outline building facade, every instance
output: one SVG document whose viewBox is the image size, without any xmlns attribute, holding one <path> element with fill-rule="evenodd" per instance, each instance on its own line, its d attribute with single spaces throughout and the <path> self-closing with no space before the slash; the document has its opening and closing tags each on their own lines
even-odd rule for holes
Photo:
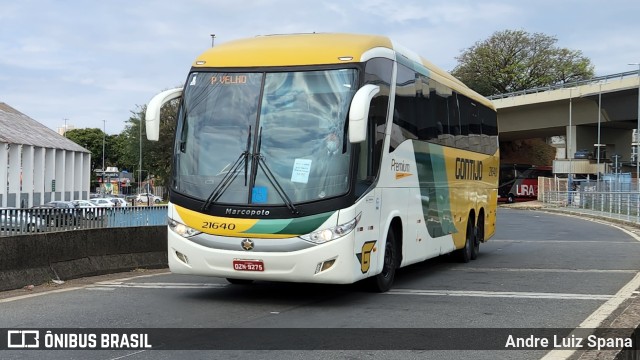
<svg viewBox="0 0 640 360">
<path fill-rule="evenodd" d="M 91 155 L 89 151 L 8 105 L 0 101 L 0 207 L 29 207 L 57 200 L 87 199 L 89 195 L 91 168 Z"/>
</svg>

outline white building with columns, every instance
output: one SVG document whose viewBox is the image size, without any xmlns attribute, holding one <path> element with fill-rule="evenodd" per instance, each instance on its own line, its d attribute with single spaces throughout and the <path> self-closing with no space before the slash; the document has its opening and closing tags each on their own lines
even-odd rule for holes
<svg viewBox="0 0 640 360">
<path fill-rule="evenodd" d="M 4 103 L 0 102 L 0 207 L 29 207 L 57 200 L 71 201 L 77 199 L 87 199 L 90 192 L 91 152 Z"/>
</svg>

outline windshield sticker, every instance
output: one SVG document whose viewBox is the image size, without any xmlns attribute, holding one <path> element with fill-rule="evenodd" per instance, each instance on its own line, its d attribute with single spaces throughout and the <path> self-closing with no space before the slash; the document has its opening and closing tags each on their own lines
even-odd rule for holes
<svg viewBox="0 0 640 360">
<path fill-rule="evenodd" d="M 255 186 L 252 190 L 252 203 L 266 203 L 267 201 L 267 188 L 263 186 Z"/>
<path fill-rule="evenodd" d="M 308 183 L 309 176 L 312 160 L 310 159 L 295 159 L 291 178 L 291 182 L 304 183 L 304 184 Z"/>
<path fill-rule="evenodd" d="M 195 75 L 192 79 L 191 84 L 190 82 L 190 86 L 192 86 L 196 85 L 196 77 Z"/>
</svg>

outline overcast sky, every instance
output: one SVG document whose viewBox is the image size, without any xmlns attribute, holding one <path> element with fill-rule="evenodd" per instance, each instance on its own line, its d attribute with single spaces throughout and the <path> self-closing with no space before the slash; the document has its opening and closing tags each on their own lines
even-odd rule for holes
<svg viewBox="0 0 640 360">
<path fill-rule="evenodd" d="M 67 123 L 78 128 L 103 128 L 103 119 L 108 134 L 121 133 L 132 112 L 160 91 L 182 85 L 193 59 L 212 44 L 210 34 L 216 34 L 216 44 L 236 39 L 264 34 L 304 32 L 348 32 L 386 35 L 448 71 L 454 68 L 461 51 L 499 31 L 509 29 L 556 36 L 558 46 L 581 51 L 594 63 L 596 76 L 638 70 L 627 64 L 640 62 L 640 1 L 634 0 L 511 0 L 461 0 L 457 1 L 407 0 L 377 0 L 357 1 L 335 0 L 230 0 L 119 0 L 97 1 L 65 0 L 0 0 L 0 100 L 54 130 Z"/>
</svg>

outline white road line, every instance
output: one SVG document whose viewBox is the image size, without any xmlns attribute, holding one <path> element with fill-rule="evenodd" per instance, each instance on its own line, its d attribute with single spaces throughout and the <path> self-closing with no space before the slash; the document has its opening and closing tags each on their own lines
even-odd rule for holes
<svg viewBox="0 0 640 360">
<path fill-rule="evenodd" d="M 607 318 L 626 300 L 633 297 L 640 285 L 640 273 L 639 273 L 623 287 L 610 299 L 603 304 L 580 324 L 575 330 L 580 329 L 594 329 L 600 326 L 605 319 Z M 546 360 L 552 360 L 567 359 L 575 353 L 575 350 L 552 350 L 541 359 Z M 623 228 L 610 223 L 594 220 L 596 222 L 608 225 L 618 229 L 626 233 L 640 243 L 640 236 Z"/>
<path fill-rule="evenodd" d="M 119 281 L 115 282 L 103 282 L 88 286 L 87 289 L 108 288 L 129 288 L 152 289 L 194 289 L 217 288 L 224 288 L 228 286 L 227 284 L 196 283 L 166 283 L 168 282 L 160 283 L 126 283 Z"/>
<path fill-rule="evenodd" d="M 47 291 L 17 296 L 3 299 L 0 299 L 0 303 L 5 303 L 35 297 L 39 296 L 48 295 L 54 293 L 58 293 L 70 291 L 77 290 L 84 288 L 85 287 L 73 287 L 69 288 L 59 289 Z"/>
<path fill-rule="evenodd" d="M 624 244 L 639 245 L 640 243 L 633 241 L 612 241 L 590 240 L 583 240 L 579 239 L 573 240 L 544 240 L 522 239 L 493 239 L 488 242 L 488 244 L 495 243 L 503 242 L 518 243 L 577 243 L 581 244 L 586 243 L 609 244 Z M 625 231 L 627 230 L 621 229 L 619 229 Z"/>
<path fill-rule="evenodd" d="M 576 329 L 593 329 L 598 328 L 605 319 L 610 315 L 626 300 L 632 297 L 634 292 L 640 287 L 640 274 L 638 274 L 610 299 L 603 304 L 578 326 Z M 576 350 L 552 350 L 541 359 L 547 360 L 566 359 L 573 355 Z"/>
<path fill-rule="evenodd" d="M 551 269 L 547 268 L 543 269 L 533 268 L 491 268 L 467 267 L 463 266 L 449 269 L 452 271 L 477 272 L 530 272 L 553 273 L 612 273 L 616 274 L 621 273 L 636 274 L 640 272 L 637 270 L 613 269 Z"/>
<path fill-rule="evenodd" d="M 51 294 L 77 290 L 85 289 L 96 284 L 87 285 L 65 288 L 46 291 L 17 296 L 4 299 L 0 299 L 0 303 L 5 303 L 19 300 Z M 134 276 L 133 277 L 121 278 L 117 279 L 120 281 L 124 281 L 143 278 L 151 277 L 161 275 L 166 275 L 171 273 L 169 272 L 164 272 L 162 273 L 150 274 Z M 105 281 L 102 283 L 108 283 L 111 281 Z"/>
<path fill-rule="evenodd" d="M 138 354 L 147 351 L 145 350 L 142 350 L 118 357 L 116 357 L 109 360 L 117 360 L 121 359 Z"/>
<path fill-rule="evenodd" d="M 393 295 L 409 295 L 432 296 L 474 297 L 483 297 L 494 298 L 498 297 L 503 298 L 516 298 L 539 299 L 576 300 L 598 300 L 600 301 L 612 299 L 613 295 L 591 294 L 548 293 L 524 292 L 478 291 L 465 291 L 443 290 L 427 290 L 405 289 L 392 289 L 387 292 L 382 294 Z"/>
</svg>

